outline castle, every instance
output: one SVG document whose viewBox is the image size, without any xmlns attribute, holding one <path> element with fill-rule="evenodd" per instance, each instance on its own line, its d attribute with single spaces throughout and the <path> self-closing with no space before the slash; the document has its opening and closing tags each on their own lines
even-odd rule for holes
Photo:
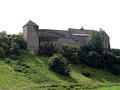
<svg viewBox="0 0 120 90">
<path fill-rule="evenodd" d="M 27 49 L 33 52 L 37 52 L 39 48 L 40 44 L 42 44 L 46 41 L 51 42 L 56 48 L 60 48 L 62 45 L 63 44 L 67 44 L 77 46 L 84 46 L 86 42 L 87 37 L 89 37 L 89 35 L 92 30 L 87 30 L 82 27 L 81 29 L 76 29 L 70 28 L 67 30 L 59 30 L 43 29 L 39 29 L 39 26 L 37 24 L 30 20 L 30 21 L 27 22 L 23 27 L 23 38 L 26 40 L 27 44 Z M 105 53 L 106 52 L 108 52 L 110 48 L 110 44 L 109 37 L 106 33 L 106 32 L 101 29 L 97 32 L 99 32 L 103 43 Z"/>
</svg>

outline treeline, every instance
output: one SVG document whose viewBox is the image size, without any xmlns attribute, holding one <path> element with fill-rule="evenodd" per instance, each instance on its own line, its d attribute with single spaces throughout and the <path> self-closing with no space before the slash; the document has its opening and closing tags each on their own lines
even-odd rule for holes
<svg viewBox="0 0 120 90">
<path fill-rule="evenodd" d="M 9 56 L 15 54 L 19 54 L 19 50 L 22 49 L 26 49 L 26 43 L 24 39 L 23 40 L 23 35 L 21 33 L 16 35 L 15 34 L 11 35 L 6 33 L 6 31 L 2 31 L 1 33 L 0 31 L 0 57 L 4 57 Z"/>
<path fill-rule="evenodd" d="M 90 35 L 90 36 L 87 40 L 87 42 L 85 46 L 81 47 L 77 47 L 65 44 L 59 49 L 55 49 L 55 48 L 51 43 L 47 42 L 46 42 L 42 45 L 40 47 L 38 54 L 40 55 L 44 55 L 51 56 L 51 58 L 49 60 L 49 69 L 55 71 L 57 73 L 64 75 L 69 75 L 70 71 L 69 65 L 72 64 L 80 65 L 83 64 L 87 65 L 92 67 L 99 68 L 109 71 L 114 74 L 116 75 L 120 75 L 120 50 L 118 49 L 111 49 L 109 52 L 105 53 L 104 54 L 104 50 L 102 42 L 100 36 L 98 32 L 93 31 Z M 91 73 L 87 70 L 84 71 L 86 72 L 83 72 L 84 75 L 89 76 L 90 74 Z"/>
</svg>

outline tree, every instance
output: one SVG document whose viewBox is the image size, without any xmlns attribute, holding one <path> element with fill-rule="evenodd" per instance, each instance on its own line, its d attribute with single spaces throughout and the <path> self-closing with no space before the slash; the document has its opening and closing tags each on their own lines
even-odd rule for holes
<svg viewBox="0 0 120 90">
<path fill-rule="evenodd" d="M 45 41 L 43 45 L 40 45 L 38 53 L 40 55 L 44 55 L 51 56 L 55 53 L 56 53 L 57 50 L 55 48 L 52 43 L 46 42 Z"/>
<path fill-rule="evenodd" d="M 3 48 L 0 47 L 0 58 L 5 56 L 5 50 L 4 52 Z"/>
<path fill-rule="evenodd" d="M 120 49 L 111 49 L 111 52 L 115 54 L 116 56 L 120 56 Z"/>
<path fill-rule="evenodd" d="M 76 47 L 65 44 L 63 45 L 62 46 L 62 47 L 59 51 L 59 53 L 69 61 L 74 64 L 79 64 L 78 52 L 78 48 Z"/>
<path fill-rule="evenodd" d="M 49 69 L 59 74 L 65 75 L 69 75 L 70 70 L 69 69 L 67 61 L 64 57 L 59 54 L 56 54 L 52 56 L 49 60 Z"/>
<path fill-rule="evenodd" d="M 10 53 L 13 54 L 19 54 L 19 46 L 15 43 L 11 43 Z"/>
<path fill-rule="evenodd" d="M 27 48 L 27 44 L 25 40 L 23 39 L 23 35 L 20 34 L 16 35 L 12 34 L 14 35 L 10 35 L 9 38 L 11 41 L 12 42 L 18 44 L 18 45 L 20 48 L 21 49 L 26 49 Z"/>
<path fill-rule="evenodd" d="M 88 47 L 89 51 L 95 51 L 99 53 L 103 53 L 103 45 L 99 32 L 95 31 L 93 31 L 90 33 L 90 37 L 87 38 L 87 42 L 86 46 Z"/>
</svg>

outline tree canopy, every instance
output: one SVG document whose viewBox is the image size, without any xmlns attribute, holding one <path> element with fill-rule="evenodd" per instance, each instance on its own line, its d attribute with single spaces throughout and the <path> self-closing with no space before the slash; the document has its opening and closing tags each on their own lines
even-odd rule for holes
<svg viewBox="0 0 120 90">
<path fill-rule="evenodd" d="M 87 44 L 86 45 L 89 49 L 91 51 L 95 51 L 99 53 L 103 53 L 103 45 L 99 32 L 95 31 L 93 31 L 89 34 L 91 35 L 87 38 Z"/>
</svg>

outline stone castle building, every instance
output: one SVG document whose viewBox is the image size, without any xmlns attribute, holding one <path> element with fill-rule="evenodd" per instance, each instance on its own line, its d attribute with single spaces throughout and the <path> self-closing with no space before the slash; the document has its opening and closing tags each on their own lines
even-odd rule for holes
<svg viewBox="0 0 120 90">
<path fill-rule="evenodd" d="M 76 29 L 70 28 L 67 30 L 59 30 L 43 29 L 39 29 L 39 26 L 35 23 L 30 20 L 30 21 L 23 26 L 23 36 L 27 43 L 27 49 L 33 52 L 37 52 L 39 48 L 40 44 L 42 44 L 46 41 L 51 42 L 56 48 L 60 48 L 62 45 L 63 44 L 67 44 L 77 46 L 84 46 L 86 44 L 86 40 L 92 30 L 87 30 L 83 28 L 79 29 Z M 109 37 L 106 33 L 106 32 L 101 29 L 97 32 L 99 32 L 103 43 L 104 49 L 107 52 L 110 48 L 110 44 Z"/>
</svg>

